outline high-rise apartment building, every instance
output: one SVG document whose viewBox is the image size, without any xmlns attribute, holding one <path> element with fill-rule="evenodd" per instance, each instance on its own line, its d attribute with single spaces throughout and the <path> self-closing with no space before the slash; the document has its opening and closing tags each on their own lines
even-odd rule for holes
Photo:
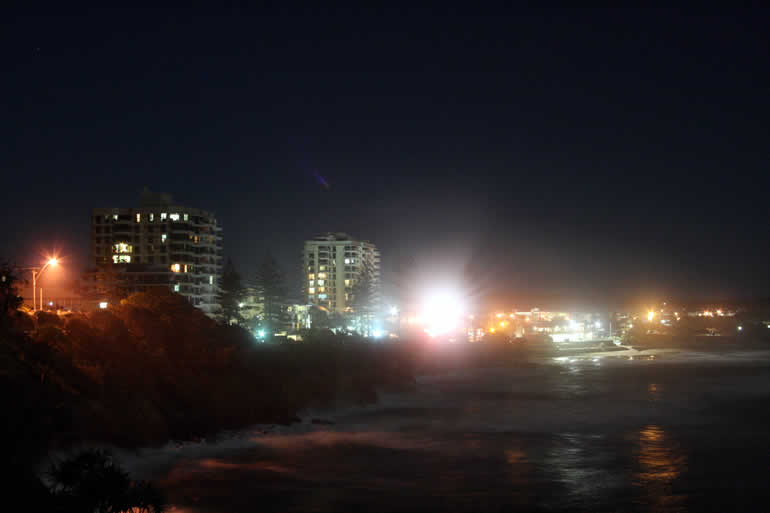
<svg viewBox="0 0 770 513">
<path fill-rule="evenodd" d="M 353 287 L 367 266 L 372 272 L 372 277 L 375 293 L 375 302 L 379 283 L 380 255 L 375 245 L 366 241 L 357 240 L 344 233 L 327 233 L 305 242 L 303 256 L 304 293 L 308 303 L 325 307 L 330 311 L 343 312 L 351 306 Z"/>
<path fill-rule="evenodd" d="M 139 208 L 95 208 L 91 220 L 91 241 L 92 261 L 96 271 L 86 274 L 84 286 L 85 292 L 95 295 L 109 291 L 124 295 L 157 287 L 165 287 L 187 298 L 190 303 L 213 316 L 219 309 L 217 297 L 220 290 L 220 280 L 222 269 L 222 231 L 212 213 L 200 209 L 185 207 L 174 203 L 170 196 L 144 192 Z"/>
</svg>

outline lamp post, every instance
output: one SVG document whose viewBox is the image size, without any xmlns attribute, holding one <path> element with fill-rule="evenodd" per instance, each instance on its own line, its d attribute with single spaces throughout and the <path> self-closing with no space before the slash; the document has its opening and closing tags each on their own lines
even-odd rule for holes
<svg viewBox="0 0 770 513">
<path fill-rule="evenodd" d="M 396 317 L 396 326 L 397 330 L 396 331 L 399 338 L 400 338 L 401 332 L 400 313 L 400 309 L 396 306 L 392 306 L 389 308 L 389 312 L 391 316 L 392 317 Z"/>
<path fill-rule="evenodd" d="M 23 269 L 32 271 L 33 285 L 33 313 L 37 310 L 36 283 L 37 278 L 50 266 L 54 267 L 58 265 L 58 261 L 55 257 L 49 259 L 41 268 L 33 267 L 23 268 Z M 42 294 L 41 296 L 41 310 L 42 308 Z"/>
</svg>

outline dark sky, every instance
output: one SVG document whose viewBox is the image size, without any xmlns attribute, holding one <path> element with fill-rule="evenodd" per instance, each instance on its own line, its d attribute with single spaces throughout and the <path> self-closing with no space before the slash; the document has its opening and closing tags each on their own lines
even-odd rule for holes
<svg viewBox="0 0 770 513">
<path fill-rule="evenodd" d="M 5 11 L 0 25 L 3 71 L 0 83 L 0 165 L 3 171 L 1 255 L 25 264 L 55 244 L 74 267 L 85 265 L 91 207 L 136 206 L 142 187 L 170 193 L 181 203 L 215 211 L 225 230 L 225 251 L 247 277 L 265 251 L 271 250 L 295 282 L 303 239 L 324 231 L 345 231 L 378 244 L 389 283 L 397 266 L 412 266 L 420 272 L 414 282 L 451 283 L 471 275 L 476 296 L 525 305 L 537 301 L 617 301 L 643 297 L 767 295 L 770 288 L 769 200 L 770 114 L 768 11 L 742 11 L 709 17 L 678 11 L 537 11 L 469 12 L 449 9 L 372 11 L 146 10 L 79 9 L 49 11 L 36 4 L 34 12 Z M 314 170 L 331 186 L 322 188 Z"/>
</svg>

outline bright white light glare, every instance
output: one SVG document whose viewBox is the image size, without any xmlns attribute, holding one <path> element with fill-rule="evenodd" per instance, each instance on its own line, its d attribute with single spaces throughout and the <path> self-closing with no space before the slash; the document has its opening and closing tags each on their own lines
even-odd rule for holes
<svg viewBox="0 0 770 513">
<path fill-rule="evenodd" d="M 100 309 L 104 309 L 108 308 L 108 302 L 101 302 L 99 303 L 99 307 Z"/>
<path fill-rule="evenodd" d="M 395 306 L 391 306 L 389 310 L 391 316 L 395 316 L 398 312 L 398 308 Z"/>
<path fill-rule="evenodd" d="M 258 333 L 258 337 L 260 338 L 264 338 L 265 336 L 265 331 L 263 330 L 259 330 Z"/>
<path fill-rule="evenodd" d="M 380 338 L 382 335 L 383 334 L 381 330 L 376 329 L 374 330 L 373 330 L 372 334 L 374 338 Z"/>
<path fill-rule="evenodd" d="M 425 326 L 425 332 L 429 335 L 433 337 L 451 332 L 458 328 L 459 320 L 463 312 L 462 302 L 457 294 L 447 291 L 430 294 L 424 303 L 421 317 Z"/>
<path fill-rule="evenodd" d="M 738 329 L 740 332 L 742 330 L 742 326 L 738 326 L 737 330 Z"/>
<path fill-rule="evenodd" d="M 595 327 L 597 328 L 601 328 L 601 323 L 600 321 L 596 321 L 595 323 Z"/>
<path fill-rule="evenodd" d="M 244 304 L 244 302 L 243 304 L 242 302 L 238 304 L 239 309 L 240 308 L 243 308 Z"/>
<path fill-rule="evenodd" d="M 570 320 L 569 322 L 569 326 L 572 330 L 576 330 L 578 327 L 578 323 L 574 320 Z"/>
</svg>

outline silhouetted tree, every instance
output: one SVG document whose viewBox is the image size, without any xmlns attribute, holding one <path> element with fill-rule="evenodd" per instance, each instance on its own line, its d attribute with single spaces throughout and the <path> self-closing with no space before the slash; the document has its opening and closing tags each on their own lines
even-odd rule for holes
<svg viewBox="0 0 770 513">
<path fill-rule="evenodd" d="M 337 330 L 344 329 L 348 324 L 345 314 L 337 312 L 331 312 L 328 317 L 328 327 L 333 330 Z"/>
<path fill-rule="evenodd" d="M 9 319 L 9 315 L 21 305 L 22 299 L 18 294 L 15 283 L 17 279 L 8 263 L 4 261 L 0 261 L 0 324 L 5 325 Z"/>
<path fill-rule="evenodd" d="M 51 482 L 50 489 L 62 511 L 77 511 L 101 513 L 139 512 L 158 513 L 165 511 L 165 501 L 163 495 L 149 483 L 132 481 L 127 472 L 122 469 L 108 452 L 98 450 L 86 450 L 71 458 L 52 465 L 48 473 Z"/>
<path fill-rule="evenodd" d="M 311 321 L 311 325 L 313 329 L 329 329 L 330 320 L 329 315 L 326 311 L 319 308 L 315 306 L 313 306 L 310 311 Z"/>
<path fill-rule="evenodd" d="M 219 296 L 219 302 L 221 307 L 222 321 L 228 324 L 234 323 L 240 325 L 243 321 L 241 314 L 239 305 L 243 299 L 244 290 L 242 285 L 241 278 L 234 265 L 231 259 L 228 258 L 223 271 L 222 280 L 222 291 Z"/>
<path fill-rule="evenodd" d="M 255 286 L 256 294 L 263 302 L 264 307 L 263 312 L 263 317 L 261 325 L 265 331 L 272 333 L 281 328 L 286 323 L 286 310 L 285 312 L 287 290 L 285 284 L 283 276 L 275 260 L 272 255 L 268 253 L 259 265 L 255 277 Z"/>
</svg>

